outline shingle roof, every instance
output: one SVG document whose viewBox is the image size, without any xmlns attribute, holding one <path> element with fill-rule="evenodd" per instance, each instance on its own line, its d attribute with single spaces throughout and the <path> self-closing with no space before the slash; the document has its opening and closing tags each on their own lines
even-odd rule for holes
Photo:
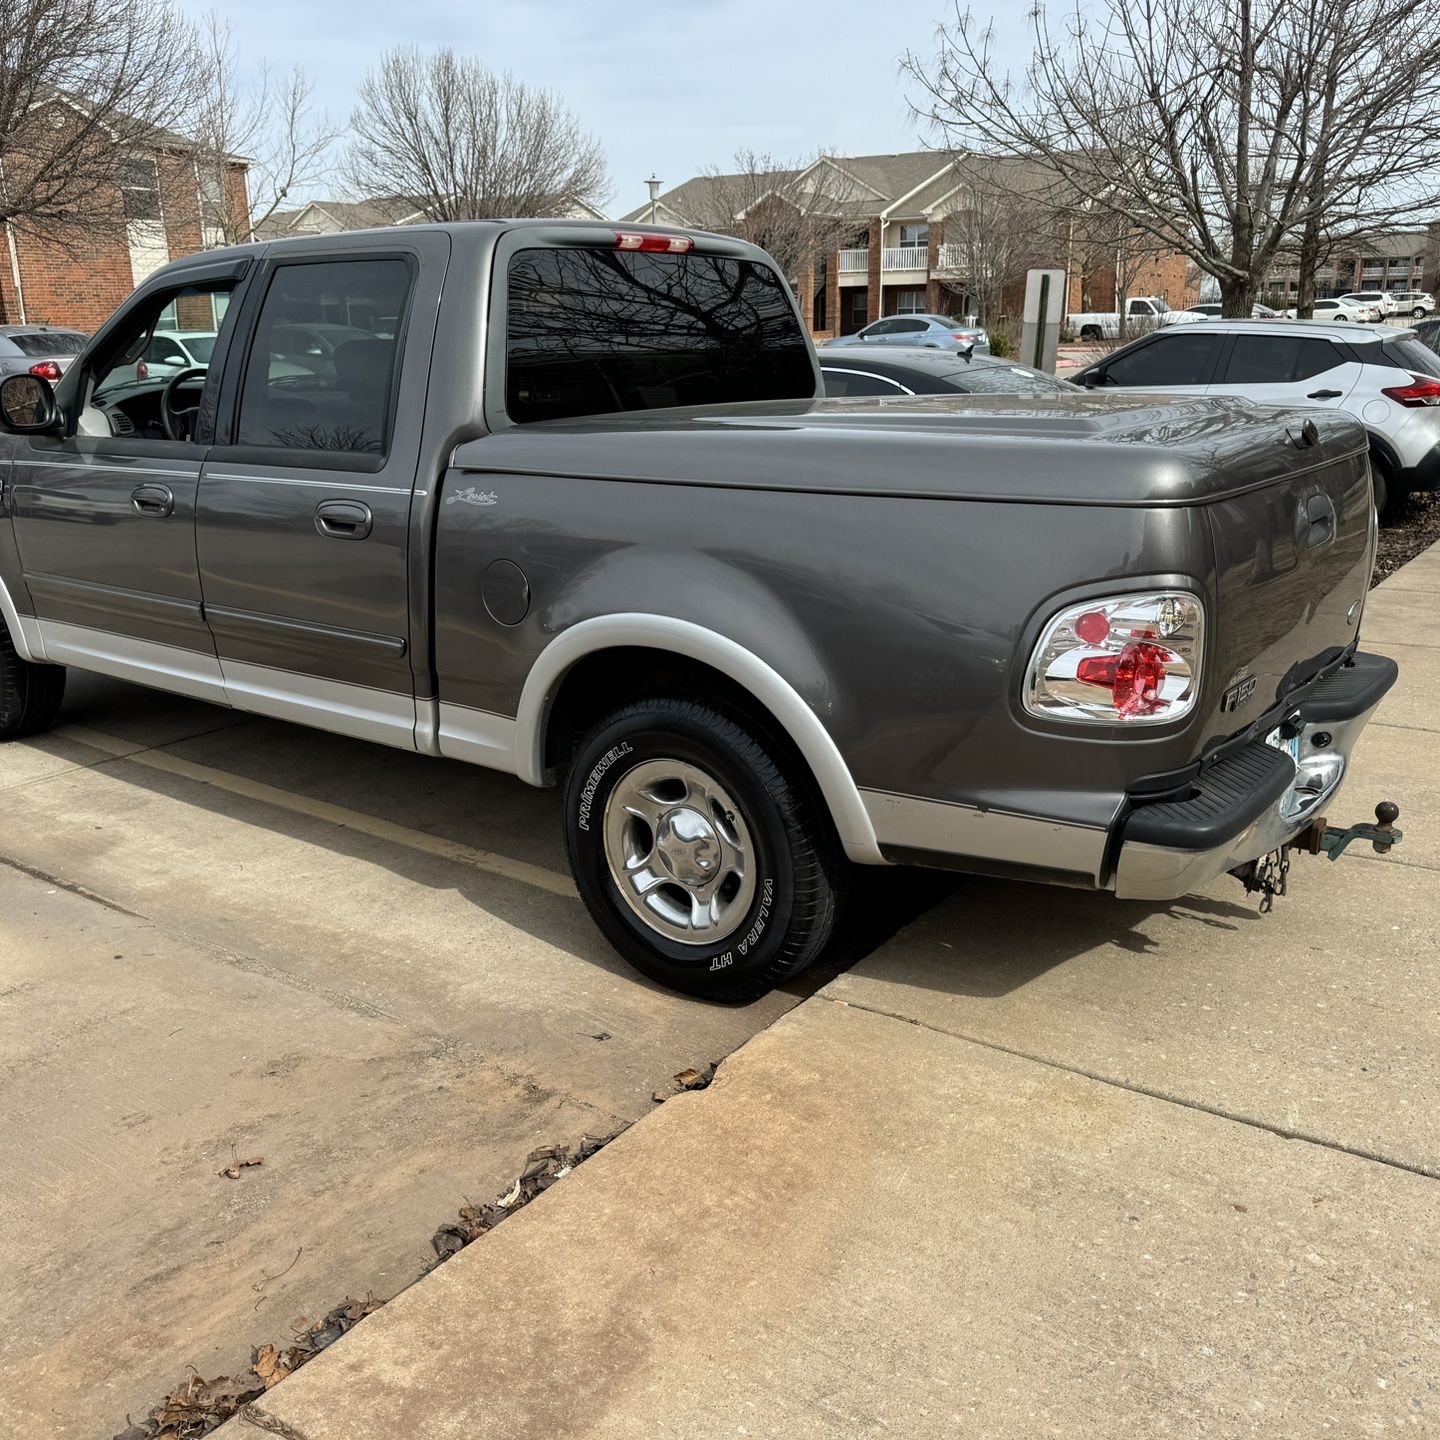
<svg viewBox="0 0 1440 1440">
<path fill-rule="evenodd" d="M 956 157 L 946 151 L 926 150 L 885 154 L 824 157 L 837 171 L 834 184 L 826 187 L 837 193 L 833 208 L 841 214 L 862 219 L 904 201 L 904 212 L 897 211 L 892 218 L 920 218 L 933 204 L 962 181 L 967 170 L 978 175 L 1006 170 L 1006 184 L 1028 176 L 1038 188 L 1044 182 L 1037 168 L 1025 161 L 972 156 Z M 659 195 L 658 208 L 669 211 L 673 218 L 691 221 L 714 212 L 716 195 L 745 177 L 733 175 L 698 175 Z M 647 219 L 651 209 L 648 201 L 621 217 L 624 221 L 639 222 Z M 777 171 L 777 183 L 788 184 L 804 171 Z M 852 182 L 845 194 L 845 176 Z"/>
</svg>

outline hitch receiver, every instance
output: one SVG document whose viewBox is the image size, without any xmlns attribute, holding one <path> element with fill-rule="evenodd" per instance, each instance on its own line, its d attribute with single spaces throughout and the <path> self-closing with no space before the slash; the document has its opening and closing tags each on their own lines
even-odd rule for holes
<svg viewBox="0 0 1440 1440">
<path fill-rule="evenodd" d="M 1292 849 L 1313 855 L 1326 854 L 1331 861 L 1338 860 L 1348 846 L 1355 840 L 1371 840 L 1375 853 L 1384 854 L 1403 840 L 1403 833 L 1394 827 L 1400 813 L 1398 805 L 1384 800 L 1375 807 L 1376 823 L 1355 825 L 1346 829 L 1328 826 L 1325 817 L 1317 817 L 1314 822 L 1290 842 Z"/>
</svg>

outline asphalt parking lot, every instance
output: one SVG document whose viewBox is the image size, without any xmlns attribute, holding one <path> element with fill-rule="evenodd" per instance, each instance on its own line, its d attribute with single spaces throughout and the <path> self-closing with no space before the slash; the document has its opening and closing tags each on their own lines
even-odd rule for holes
<svg viewBox="0 0 1440 1440">
<path fill-rule="evenodd" d="M 1366 818 L 1368 802 L 1390 793 L 1406 802 L 1404 851 L 1299 871 L 1293 897 L 1263 921 L 1232 884 L 1167 908 L 990 882 L 886 874 L 868 897 L 866 932 L 834 966 L 751 1007 L 715 1007 L 673 997 L 638 980 L 599 941 L 565 877 L 554 796 L 473 768 L 440 763 L 87 677 L 76 677 L 59 730 L 0 754 L 0 1168 L 20 1181 L 0 1193 L 0 1311 L 0 1432 L 88 1438 L 123 1428 L 194 1368 L 208 1376 L 243 1369 L 252 1351 L 349 1297 L 393 1295 L 431 1261 L 430 1235 L 463 1204 L 499 1195 L 533 1148 L 603 1133 L 654 1110 L 651 1094 L 678 1071 L 728 1056 L 819 988 L 837 1005 L 1155 1103 L 1154 1148 L 1131 1162 L 1136 1187 L 1175 1136 L 1194 1149 L 1187 1167 L 1223 1174 L 1232 1130 L 1192 1135 L 1195 1113 L 1300 1144 L 1247 1161 L 1246 1184 L 1285 1180 L 1316 1146 L 1427 1186 L 1440 1172 L 1433 968 L 1437 955 L 1435 712 L 1440 661 L 1423 625 L 1440 591 L 1440 566 L 1428 556 L 1387 584 L 1367 618 L 1366 642 L 1400 657 L 1403 680 L 1367 737 L 1339 819 Z M 820 1125 L 831 1090 L 860 1128 L 889 1113 L 923 1149 L 927 1094 L 956 1114 L 939 1078 L 960 1060 L 885 1048 L 850 1076 L 842 1040 L 818 1060 L 779 1063 L 727 1138 L 768 1149 L 775 1123 L 787 1168 L 799 1163 L 801 1136 L 767 1118 L 791 1091 Z M 686 1186 L 705 1127 L 671 1155 L 665 1127 L 612 1148 L 624 1204 L 654 1216 L 661 1237 L 688 1233 Z M 1049 1162 L 1007 1097 L 1016 1080 L 1002 1060 L 975 1065 L 964 1094 L 985 1135 L 1006 1135 L 1017 1195 L 993 1197 L 995 1256 L 1021 1239 L 1009 1217 Z M 1358 1213 L 1343 1246 L 1372 1245 L 1385 1272 L 1434 1258 L 1433 1226 L 1369 1236 Z M 590 1216 L 583 1251 L 548 1256 L 552 1299 L 604 1257 L 611 1201 Z M 811 1182 L 839 1206 L 833 1173 L 808 1152 L 788 1187 L 798 1225 Z M 1138 1279 L 1101 1245 L 1107 1280 L 1075 1279 L 1105 1311 Z M 1328 1215 L 1329 1173 L 1302 1196 L 1304 1214 Z M 1106 1130 L 1075 1174 L 1117 1162 Z M 1220 1186 L 1220 1211 L 1235 1218 L 1257 1202 Z M 1215 1271 L 1192 1283 L 1229 1284 L 1249 1250 Z M 480 1317 L 457 1343 L 499 1345 Z M 863 1214 L 892 1213 L 880 1193 L 854 1200 Z M 671 1263 L 663 1247 L 633 1256 L 642 1269 Z M 731 1203 L 707 1194 L 704 1209 L 717 1226 Z M 869 949 L 874 956 L 851 975 L 836 971 Z M 259 1155 L 237 1180 L 218 1172 Z"/>
</svg>

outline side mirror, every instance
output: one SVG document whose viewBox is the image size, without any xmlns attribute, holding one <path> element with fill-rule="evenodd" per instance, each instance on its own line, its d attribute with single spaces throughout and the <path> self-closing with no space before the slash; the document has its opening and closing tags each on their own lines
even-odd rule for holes
<svg viewBox="0 0 1440 1440">
<path fill-rule="evenodd" d="M 12 433 L 35 434 L 51 432 L 59 429 L 60 415 L 53 391 L 49 383 L 42 378 L 28 374 L 18 374 L 7 377 L 0 385 L 0 418 Z"/>
</svg>

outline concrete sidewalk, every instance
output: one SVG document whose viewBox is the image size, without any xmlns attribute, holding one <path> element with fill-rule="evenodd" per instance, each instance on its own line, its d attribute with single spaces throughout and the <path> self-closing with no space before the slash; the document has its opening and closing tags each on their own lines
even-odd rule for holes
<svg viewBox="0 0 1440 1440">
<path fill-rule="evenodd" d="M 1440 546 L 1371 595 L 1364 642 L 1401 658 L 1402 682 L 1367 735 L 1334 820 L 1366 819 L 1375 799 L 1398 798 L 1407 842 L 1394 856 L 1296 861 L 1291 896 L 1262 918 L 1231 881 L 1166 908 L 976 881 L 731 1056 L 708 1091 L 670 1101 L 523 1211 L 396 1299 L 220 1432 L 228 1440 L 462 1440 L 532 1437 L 931 1435 L 1113 1437 L 1421 1433 L 1440 1425 L 1440 1024 L 1434 999 L 1440 908 L 1436 746 L 1440 741 L 1440 648 L 1422 620 L 1440 611 Z"/>
</svg>

